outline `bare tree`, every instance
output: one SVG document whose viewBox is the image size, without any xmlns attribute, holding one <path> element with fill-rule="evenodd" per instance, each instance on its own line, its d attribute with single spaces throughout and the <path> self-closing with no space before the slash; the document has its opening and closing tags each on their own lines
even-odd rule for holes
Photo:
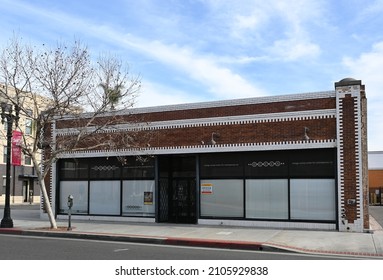
<svg viewBox="0 0 383 280">
<path fill-rule="evenodd" d="M 20 111 L 20 115 L 33 121 L 33 132 L 29 134 L 24 133 L 21 146 L 23 153 L 31 158 L 39 181 L 43 203 L 52 228 L 57 227 L 46 186 L 46 179 L 49 174 L 49 168 L 62 154 L 71 151 L 87 149 L 113 147 L 117 145 L 112 138 L 105 137 L 101 138 L 99 132 L 118 122 L 118 111 L 126 109 L 133 106 L 136 96 L 139 92 L 141 84 L 140 77 L 131 75 L 124 63 L 116 57 L 111 55 L 102 55 L 95 62 L 91 57 L 87 47 L 76 41 L 70 45 L 60 43 L 53 47 L 44 46 L 38 47 L 23 43 L 22 39 L 15 36 L 1 52 L 0 63 L 0 101 L 11 104 Z M 53 122 L 64 119 L 68 120 L 75 129 L 70 135 L 53 142 L 49 132 Z M 23 123 L 19 120 L 17 129 L 21 130 Z M 121 139 L 134 139 L 133 136 L 125 136 Z"/>
</svg>

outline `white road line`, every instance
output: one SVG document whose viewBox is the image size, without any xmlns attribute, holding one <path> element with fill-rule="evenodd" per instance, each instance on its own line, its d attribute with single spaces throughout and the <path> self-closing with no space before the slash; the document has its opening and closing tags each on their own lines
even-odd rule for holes
<svg viewBox="0 0 383 280">
<path fill-rule="evenodd" d="M 124 249 L 117 249 L 113 251 L 116 252 L 127 251 L 131 249 L 126 248 Z"/>
</svg>

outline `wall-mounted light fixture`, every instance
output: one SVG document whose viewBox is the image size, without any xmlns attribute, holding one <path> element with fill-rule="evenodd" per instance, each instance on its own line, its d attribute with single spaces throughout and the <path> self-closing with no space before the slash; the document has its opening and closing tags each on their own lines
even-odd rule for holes
<svg viewBox="0 0 383 280">
<path fill-rule="evenodd" d="M 213 132 L 211 136 L 211 145 L 215 145 L 216 143 L 216 142 L 215 138 L 219 138 L 220 136 L 220 134 L 215 132 Z"/>
<path fill-rule="evenodd" d="M 210 140 L 206 142 L 202 140 L 201 143 L 203 145 L 216 145 L 217 143 L 217 138 L 221 137 L 220 136 L 220 134 L 216 132 L 212 132 L 211 134 L 211 138 Z"/>
<path fill-rule="evenodd" d="M 310 137 L 308 136 L 309 128 L 308 127 L 304 127 L 304 140 L 310 140 Z"/>
</svg>

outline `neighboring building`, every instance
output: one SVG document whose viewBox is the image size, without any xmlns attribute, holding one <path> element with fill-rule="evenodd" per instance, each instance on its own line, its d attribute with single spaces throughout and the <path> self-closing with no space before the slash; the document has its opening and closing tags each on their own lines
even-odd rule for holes
<svg viewBox="0 0 383 280">
<path fill-rule="evenodd" d="M 11 182 L 10 203 L 40 203 L 40 191 L 39 186 L 31 158 L 22 154 L 21 155 L 21 165 L 11 165 Z M 6 171 L 7 143 L 7 122 L 0 123 L 0 181 L 0 205 L 4 205 L 5 199 Z M 18 129 L 17 130 L 13 124 L 13 131 L 18 130 L 26 137 L 32 136 L 34 132 L 33 120 L 36 112 L 32 111 L 34 106 L 24 106 L 31 108 L 28 112 L 20 112 L 20 116 Z M 11 103 L 2 96 L 0 91 L 0 101 L 6 103 Z M 13 90 L 9 88 L 7 90 L 8 94 L 12 94 Z M 0 84 L 0 86 L 5 92 L 5 86 Z M 28 103 L 28 100 L 24 101 Z M 0 115 L 1 113 L 1 107 L 0 109 Z"/>
<path fill-rule="evenodd" d="M 371 205 L 383 205 L 382 192 L 383 194 L 383 151 L 373 151 L 368 153 L 369 177 L 369 191 L 370 197 L 369 195 L 370 200 L 369 201 Z"/>
<path fill-rule="evenodd" d="M 63 154 L 52 166 L 49 180 L 52 205 L 57 216 L 64 218 L 67 214 L 67 196 L 74 195 L 73 218 L 172 223 L 182 223 L 332 230 L 362 232 L 369 228 L 368 199 L 367 135 L 367 115 L 365 89 L 360 80 L 347 78 L 335 83 L 335 90 L 310 93 L 143 108 L 122 112 L 118 123 L 98 134 L 99 139 L 110 137 L 116 141 L 123 139 L 126 132 L 134 131 L 137 139 L 150 139 L 141 142 L 139 148 L 126 146 L 123 140 L 112 149 L 91 149 Z M 53 142 L 59 145 L 60 141 L 76 133 L 73 120 L 69 118 L 55 120 L 50 131 Z M 134 115 L 141 120 L 141 124 L 123 123 L 120 119 Z M 89 141 L 82 146 L 88 147 Z"/>
</svg>

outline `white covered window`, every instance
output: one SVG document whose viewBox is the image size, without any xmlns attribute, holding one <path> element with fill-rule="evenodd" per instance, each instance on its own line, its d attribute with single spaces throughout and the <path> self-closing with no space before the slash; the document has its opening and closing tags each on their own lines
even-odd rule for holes
<svg viewBox="0 0 383 280">
<path fill-rule="evenodd" d="M 253 180 L 246 180 L 246 218 L 269 219 L 288 219 L 288 179 L 255 179 Z"/>
<path fill-rule="evenodd" d="M 335 184 L 335 179 L 291 179 L 290 183 L 291 219 L 310 220 L 330 220 L 332 221 L 336 219 Z"/>
<path fill-rule="evenodd" d="M 120 181 L 91 181 L 90 184 L 89 214 L 104 215 L 120 215 Z"/>
<path fill-rule="evenodd" d="M 201 180 L 201 216 L 210 217 L 244 217 L 244 197 L 243 180 L 231 179 L 212 179 L 210 180 Z"/>
<path fill-rule="evenodd" d="M 129 180 L 127 181 L 123 181 L 122 211 L 122 214 L 128 216 L 155 217 L 155 181 L 151 180 Z"/>
</svg>

